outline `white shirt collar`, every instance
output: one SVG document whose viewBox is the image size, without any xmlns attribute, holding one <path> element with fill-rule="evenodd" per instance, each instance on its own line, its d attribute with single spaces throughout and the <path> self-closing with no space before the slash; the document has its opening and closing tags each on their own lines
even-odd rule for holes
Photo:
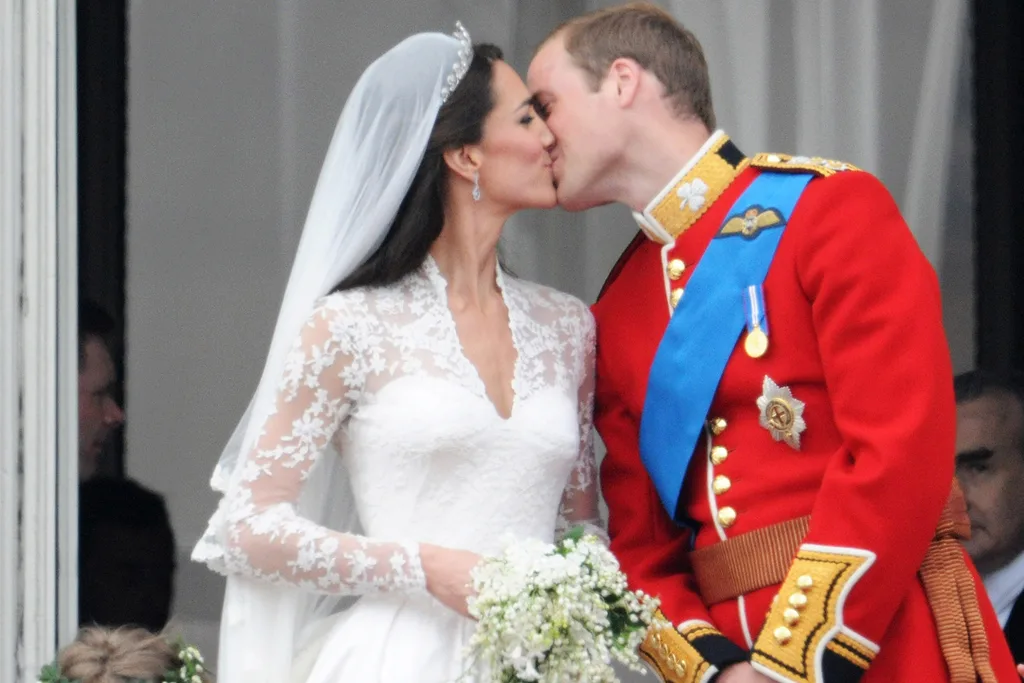
<svg viewBox="0 0 1024 683">
<path fill-rule="evenodd" d="M 1000 624 L 1004 628 L 1018 596 L 1024 591 L 1024 552 L 1022 552 L 1009 564 L 983 577 L 984 585 L 997 614 Z"/>
</svg>

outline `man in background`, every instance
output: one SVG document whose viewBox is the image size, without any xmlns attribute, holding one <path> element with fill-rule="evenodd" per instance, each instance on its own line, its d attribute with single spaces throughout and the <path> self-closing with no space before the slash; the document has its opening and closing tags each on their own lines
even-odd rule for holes
<svg viewBox="0 0 1024 683">
<path fill-rule="evenodd" d="M 129 479 L 105 477 L 98 473 L 99 458 L 115 433 L 124 424 L 125 414 L 116 397 L 117 374 L 113 357 L 115 320 L 94 302 L 84 299 L 80 302 L 78 328 L 79 348 L 79 620 L 81 625 L 138 626 L 157 632 L 168 622 L 173 596 L 173 579 L 175 568 L 175 541 L 166 505 L 162 496 Z"/>
<path fill-rule="evenodd" d="M 1014 374 L 973 371 L 959 376 L 954 380 L 957 405 L 956 473 L 965 497 L 971 524 L 971 538 L 964 543 L 982 578 L 1016 662 L 1024 662 L 1024 558 L 1024 379 Z"/>
<path fill-rule="evenodd" d="M 165 502 L 162 496 L 129 479 L 95 477 L 81 484 L 79 501 L 79 622 L 81 626 L 96 625 L 111 627 L 135 625 L 158 633 L 168 623 L 173 597 L 173 580 L 175 569 L 175 540 Z"/>
<path fill-rule="evenodd" d="M 115 395 L 117 376 L 112 354 L 112 335 L 116 326 L 111 316 L 90 300 L 82 300 L 79 307 L 78 329 L 79 371 L 78 375 L 79 433 L 79 480 L 86 481 L 96 473 L 99 457 L 111 436 L 125 422 L 125 414 Z"/>
</svg>

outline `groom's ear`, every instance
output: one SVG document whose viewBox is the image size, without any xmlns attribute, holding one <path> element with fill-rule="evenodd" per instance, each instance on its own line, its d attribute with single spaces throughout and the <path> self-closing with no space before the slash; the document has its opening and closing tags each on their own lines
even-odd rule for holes
<svg viewBox="0 0 1024 683">
<path fill-rule="evenodd" d="M 621 57 L 614 60 L 610 65 L 606 83 L 613 89 L 612 93 L 619 105 L 624 108 L 631 106 L 637 95 L 643 69 L 635 60 L 629 58 Z"/>
<path fill-rule="evenodd" d="M 443 154 L 444 160 L 449 169 L 454 173 L 467 180 L 473 182 L 474 174 L 479 171 L 481 159 L 481 154 L 478 146 L 474 145 L 465 145 L 458 148 L 446 150 Z"/>
</svg>

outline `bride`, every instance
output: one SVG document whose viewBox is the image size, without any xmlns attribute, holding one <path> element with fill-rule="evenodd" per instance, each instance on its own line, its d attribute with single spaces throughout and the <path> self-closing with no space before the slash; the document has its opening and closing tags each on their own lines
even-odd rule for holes
<svg viewBox="0 0 1024 683">
<path fill-rule="evenodd" d="M 555 206 L 548 151 L 553 137 L 534 112 L 527 88 L 493 45 L 473 45 L 460 24 L 454 37 L 431 33 L 412 36 L 385 53 L 364 72 L 344 107 L 318 181 L 259 387 L 219 461 L 211 484 L 223 497 L 192 557 L 229 577 L 221 628 L 219 683 L 347 683 L 452 681 L 468 671 L 462 652 L 476 624 L 466 615 L 471 570 L 483 556 L 499 551 L 504 535 L 552 540 L 566 525 L 599 524 L 591 426 L 594 330 L 589 310 L 574 297 L 517 279 L 502 269 L 495 251 L 504 222 L 520 209 Z"/>
</svg>

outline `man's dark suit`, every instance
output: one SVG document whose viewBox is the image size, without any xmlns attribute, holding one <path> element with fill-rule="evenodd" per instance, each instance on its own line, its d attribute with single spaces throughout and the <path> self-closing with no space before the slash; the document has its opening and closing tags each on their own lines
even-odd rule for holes
<svg viewBox="0 0 1024 683">
<path fill-rule="evenodd" d="M 1024 593 L 1021 593 L 1017 598 L 1004 629 L 1005 634 L 1015 661 L 1019 663 L 1024 663 Z"/>
</svg>

